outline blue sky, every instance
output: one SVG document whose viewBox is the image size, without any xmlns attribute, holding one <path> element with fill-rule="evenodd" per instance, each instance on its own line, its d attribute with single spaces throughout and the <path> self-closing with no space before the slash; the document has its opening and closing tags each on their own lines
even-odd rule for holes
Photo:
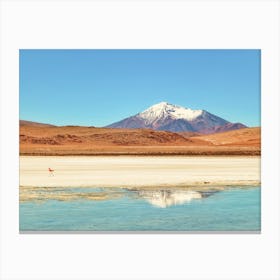
<svg viewBox="0 0 280 280">
<path fill-rule="evenodd" d="M 69 125 L 104 126 L 140 112 L 152 105 L 164 101 L 193 109 L 203 109 L 232 122 L 240 122 L 250 126 L 260 126 L 260 50 L 254 50 L 20 50 L 20 119 L 59 125 Z"/>
</svg>

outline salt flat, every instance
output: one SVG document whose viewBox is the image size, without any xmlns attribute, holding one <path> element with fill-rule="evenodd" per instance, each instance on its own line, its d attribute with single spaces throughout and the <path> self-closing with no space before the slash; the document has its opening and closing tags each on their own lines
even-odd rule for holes
<svg viewBox="0 0 280 280">
<path fill-rule="evenodd" d="M 230 156 L 209 156 L 205 157 L 199 156 L 20 156 L 20 186 L 33 187 L 87 187 L 91 186 L 118 187 L 135 187 L 184 186 L 207 185 L 260 185 L 260 157 Z M 55 170 L 52 177 L 48 171 L 49 167 Z"/>
</svg>

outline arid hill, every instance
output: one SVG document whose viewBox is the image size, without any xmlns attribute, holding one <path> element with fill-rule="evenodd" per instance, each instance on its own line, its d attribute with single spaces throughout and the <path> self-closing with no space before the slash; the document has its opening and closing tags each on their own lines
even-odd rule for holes
<svg viewBox="0 0 280 280">
<path fill-rule="evenodd" d="M 85 127 L 75 126 L 47 127 L 45 126 L 22 126 L 20 129 L 20 140 L 21 144 L 46 144 L 50 145 L 79 144 L 106 145 L 161 145 L 188 145 L 194 143 L 202 145 L 207 143 L 204 141 L 199 139 L 195 140 L 190 139 L 176 133 L 161 131 L 156 131 L 149 129 L 126 129 L 104 128 Z"/>
<path fill-rule="evenodd" d="M 261 131 L 260 127 L 255 127 L 251 128 L 243 128 L 236 130 L 231 131 L 212 134 L 207 135 L 195 136 L 190 139 L 197 140 L 201 140 L 205 141 L 214 145 L 225 146 L 247 146 L 245 145 L 259 147 L 261 143 Z"/>
<path fill-rule="evenodd" d="M 165 131 L 157 131 L 150 129 L 132 129 L 110 128 L 102 128 L 78 126 L 56 126 L 25 121 L 20 121 L 20 154 L 25 155 L 88 155 L 111 154 L 163 155 L 169 154 L 172 155 L 225 155 L 229 154 L 238 155 L 246 154 L 251 155 L 256 155 L 260 154 L 260 128 L 246 129 L 241 129 L 234 131 L 209 135 L 200 135 L 196 133 L 177 133 Z"/>
<path fill-rule="evenodd" d="M 54 125 L 41 123 L 29 121 L 24 120 L 20 120 L 20 125 L 21 127 L 25 126 L 29 126 L 42 127 L 55 127 Z"/>
</svg>

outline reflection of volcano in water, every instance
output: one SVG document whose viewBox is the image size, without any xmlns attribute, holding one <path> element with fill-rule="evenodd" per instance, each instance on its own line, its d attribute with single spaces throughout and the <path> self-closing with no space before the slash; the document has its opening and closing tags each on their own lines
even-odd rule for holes
<svg viewBox="0 0 280 280">
<path fill-rule="evenodd" d="M 138 193 L 140 197 L 145 199 L 146 200 L 151 204 L 157 207 L 164 208 L 174 205 L 180 205 L 190 201 L 194 199 L 200 199 L 204 197 L 203 193 L 195 191 L 173 190 L 161 190 L 157 191 L 141 191 Z"/>
</svg>

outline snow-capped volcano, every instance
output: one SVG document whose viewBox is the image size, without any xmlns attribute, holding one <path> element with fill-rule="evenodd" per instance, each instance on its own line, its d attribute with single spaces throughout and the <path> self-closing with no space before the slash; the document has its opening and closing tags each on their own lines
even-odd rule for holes
<svg viewBox="0 0 280 280">
<path fill-rule="evenodd" d="M 161 102 L 148 108 L 142 112 L 135 115 L 112 124 L 107 127 L 114 128 L 148 128 L 158 130 L 164 130 L 176 132 L 187 131 L 197 132 L 204 133 L 213 133 L 218 129 L 220 133 L 221 131 L 237 129 L 247 126 L 240 124 L 233 124 L 223 119 L 204 110 L 195 110 L 176 105 L 171 104 L 166 102 Z"/>
<path fill-rule="evenodd" d="M 148 125 L 161 118 L 171 117 L 175 119 L 184 119 L 188 121 L 192 121 L 193 120 L 202 114 L 204 112 L 201 110 L 194 110 L 187 108 L 182 107 L 177 105 L 173 105 L 166 102 L 161 102 L 159 103 L 154 105 L 150 107 L 138 115 L 142 118 L 146 120 L 146 124 Z"/>
</svg>

